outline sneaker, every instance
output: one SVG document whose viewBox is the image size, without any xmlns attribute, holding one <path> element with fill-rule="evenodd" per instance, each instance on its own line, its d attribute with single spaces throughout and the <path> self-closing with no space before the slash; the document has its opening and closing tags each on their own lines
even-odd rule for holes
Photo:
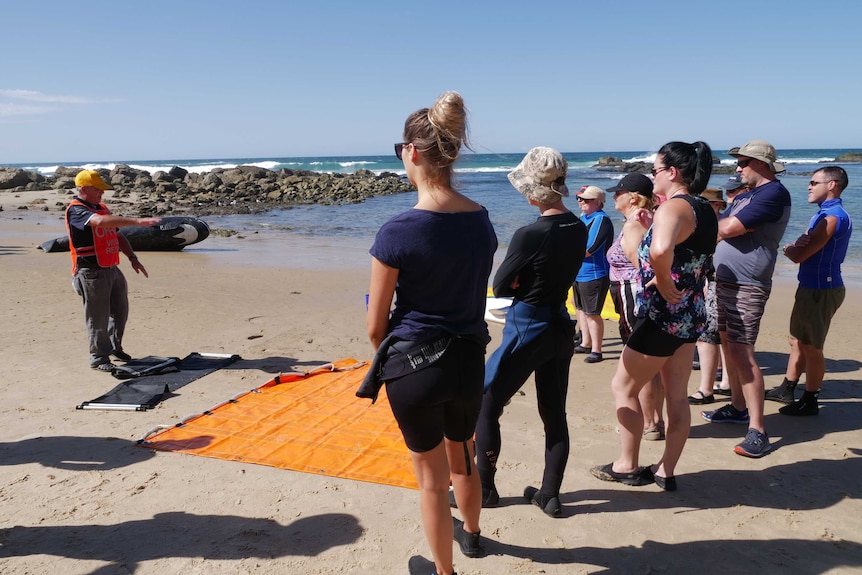
<svg viewBox="0 0 862 575">
<path fill-rule="evenodd" d="M 740 411 L 734 408 L 732 404 L 728 404 L 717 410 L 711 411 L 702 411 L 701 414 L 704 419 L 709 422 L 720 423 L 726 423 L 749 424 L 749 418 L 748 410 Z"/>
<path fill-rule="evenodd" d="M 747 432 L 744 440 L 734 448 L 734 452 L 740 455 L 748 457 L 757 458 L 764 456 L 767 452 L 771 450 L 771 445 L 767 435 L 756 430 L 750 427 Z"/>
<path fill-rule="evenodd" d="M 602 353 L 592 352 L 584 360 L 585 363 L 597 363 L 603 361 Z"/>
<path fill-rule="evenodd" d="M 459 522 L 455 527 L 454 538 L 458 543 L 462 552 L 466 557 L 473 558 L 478 558 L 486 555 L 486 550 L 480 543 L 480 533 L 469 533 L 464 530 L 463 523 Z"/>
<path fill-rule="evenodd" d="M 767 391 L 764 396 L 766 400 L 775 401 L 786 404 L 790 404 L 794 402 L 795 398 L 794 394 L 797 383 L 790 382 L 786 378 L 781 384 Z"/>
<path fill-rule="evenodd" d="M 131 356 L 122 350 L 115 350 L 110 353 L 117 359 L 126 362 L 132 361 L 132 356 Z"/>
<path fill-rule="evenodd" d="M 799 400 L 784 406 L 778 410 L 780 414 L 792 416 L 816 416 L 819 412 L 817 397 L 806 392 Z"/>
<path fill-rule="evenodd" d="M 541 509 L 547 515 L 553 518 L 559 518 L 561 515 L 561 504 L 558 496 L 549 497 L 540 493 L 539 489 L 532 486 L 527 486 L 523 494 L 525 499 Z"/>
</svg>

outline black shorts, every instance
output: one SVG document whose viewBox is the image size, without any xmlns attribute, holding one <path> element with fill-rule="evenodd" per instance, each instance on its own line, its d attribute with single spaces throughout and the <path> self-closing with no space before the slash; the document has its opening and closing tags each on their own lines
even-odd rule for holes
<svg viewBox="0 0 862 575">
<path fill-rule="evenodd" d="M 415 452 L 426 452 L 436 447 L 445 437 L 453 441 L 466 441 L 473 436 L 481 407 L 483 392 L 485 351 L 483 346 L 467 339 L 455 338 L 441 357 L 429 367 L 386 383 L 387 397 L 408 449 Z"/>
<path fill-rule="evenodd" d="M 608 276 L 602 278 L 585 282 L 575 282 L 574 286 L 575 298 L 575 308 L 588 315 L 600 315 L 602 311 L 608 292 L 610 284 L 610 280 Z"/>
<path fill-rule="evenodd" d="M 633 350 L 646 355 L 654 357 L 671 357 L 683 345 L 690 342 L 669 334 L 660 329 L 650 318 L 639 318 L 636 323 L 633 331 L 626 344 L 626 346 Z"/>
</svg>

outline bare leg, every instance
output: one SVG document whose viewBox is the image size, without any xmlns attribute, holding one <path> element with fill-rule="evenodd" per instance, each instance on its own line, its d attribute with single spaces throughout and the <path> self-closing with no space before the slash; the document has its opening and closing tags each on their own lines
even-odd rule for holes
<svg viewBox="0 0 862 575">
<path fill-rule="evenodd" d="M 823 350 L 807 344 L 798 343 L 798 346 L 804 359 L 803 364 L 805 368 L 806 378 L 806 391 L 811 392 L 816 392 L 820 390 L 825 374 L 825 359 Z"/>
<path fill-rule="evenodd" d="M 686 344 L 676 350 L 673 356 L 666 361 L 661 369 L 661 381 L 664 386 L 668 413 L 665 447 L 664 453 L 656 471 L 661 477 L 674 477 L 675 467 L 682 453 L 685 444 L 688 438 L 691 422 L 691 412 L 687 397 L 687 385 L 692 369 L 692 363 L 695 344 Z"/>
<path fill-rule="evenodd" d="M 591 335 L 586 320 L 587 316 L 582 310 L 578 309 L 577 314 L 578 327 L 581 334 L 581 340 L 580 345 L 585 348 L 591 349 L 592 345 Z"/>
<path fill-rule="evenodd" d="M 736 409 L 741 410 L 746 409 L 745 396 L 743 395 L 741 379 L 736 359 L 732 356 L 730 346 L 739 344 L 733 344 L 727 340 L 727 332 L 720 332 L 725 363 L 724 367 L 724 371 L 727 376 L 729 386 L 732 396 L 732 404 Z"/>
<path fill-rule="evenodd" d="M 726 390 L 730 389 L 729 377 L 727 371 L 727 362 L 725 356 L 725 350 L 723 345 L 719 345 L 717 346 L 719 353 L 719 365 L 722 369 L 722 375 L 720 383 L 719 381 L 719 386 L 722 390 Z"/>
<path fill-rule="evenodd" d="M 638 395 L 639 400 L 643 414 L 644 426 L 644 430 L 650 429 L 661 424 L 663 420 L 662 417 L 664 393 L 661 383 L 660 375 L 656 375 L 654 378 L 644 385 Z"/>
<path fill-rule="evenodd" d="M 623 473 L 632 472 L 638 468 L 639 449 L 642 437 L 642 425 L 644 420 L 638 396 L 641 388 L 657 374 L 661 366 L 667 359 L 648 356 L 625 347 L 623 351 L 615 374 L 612 381 L 612 386 L 620 429 L 621 451 L 620 457 L 613 463 L 613 471 Z"/>
<path fill-rule="evenodd" d="M 479 520 L 481 509 L 481 485 L 479 476 L 474 463 L 475 459 L 474 442 L 470 439 L 466 443 L 472 468 L 467 472 L 464 451 L 465 444 L 444 439 L 445 446 L 451 474 L 451 479 L 458 508 L 462 515 L 464 522 L 464 527 L 467 532 L 475 533 L 480 531 Z"/>
<path fill-rule="evenodd" d="M 737 393 L 737 390 L 733 383 L 733 373 L 731 373 L 732 403 L 734 408 L 741 411 L 747 408 L 750 419 L 749 428 L 753 428 L 762 433 L 766 433 L 764 425 L 764 378 L 754 355 L 754 346 L 747 344 L 728 342 L 727 351 L 727 358 L 730 365 L 734 366 L 741 393 Z"/>
<path fill-rule="evenodd" d="M 801 348 L 802 344 L 795 338 L 791 336 L 788 340 L 791 350 L 784 379 L 791 381 L 798 381 L 804 371 L 806 372 L 806 357 Z M 822 358 L 822 350 L 821 355 Z"/>
<path fill-rule="evenodd" d="M 447 460 L 447 451 L 442 442 L 431 450 L 424 453 L 410 452 L 420 491 L 420 507 L 424 530 L 433 556 L 437 573 L 453 574 L 453 544 L 454 528 L 448 501 L 448 495 L 450 472 Z"/>
<path fill-rule="evenodd" d="M 713 394 L 714 383 L 719 361 L 719 346 L 705 342 L 697 341 L 696 345 L 700 362 L 700 383 L 699 390 L 703 396 L 709 396 Z"/>
<path fill-rule="evenodd" d="M 589 331 L 589 336 L 584 335 L 585 341 L 589 341 L 589 344 L 582 342 L 582 346 L 590 348 L 593 353 L 602 353 L 602 348 L 604 327 L 604 323 L 601 315 L 590 315 L 584 314 L 586 326 L 581 328 L 583 333 L 585 329 Z"/>
</svg>

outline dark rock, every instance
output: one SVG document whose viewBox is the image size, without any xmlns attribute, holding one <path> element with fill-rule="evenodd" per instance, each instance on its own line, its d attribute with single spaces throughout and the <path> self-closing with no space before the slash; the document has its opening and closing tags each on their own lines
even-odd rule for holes
<svg viewBox="0 0 862 575">
<path fill-rule="evenodd" d="M 850 152 L 841 155 L 835 158 L 834 163 L 851 163 L 862 162 L 862 153 L 858 152 Z"/>
<path fill-rule="evenodd" d="M 177 166 L 173 166 L 168 173 L 176 179 L 183 179 L 190 173 L 182 167 Z"/>
</svg>

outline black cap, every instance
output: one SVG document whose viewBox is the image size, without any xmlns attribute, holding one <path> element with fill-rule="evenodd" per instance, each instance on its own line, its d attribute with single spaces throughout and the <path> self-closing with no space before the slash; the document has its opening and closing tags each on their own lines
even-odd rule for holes
<svg viewBox="0 0 862 575">
<path fill-rule="evenodd" d="M 618 191 L 634 192 L 646 197 L 652 199 L 653 195 L 653 183 L 646 175 L 639 173 L 632 173 L 623 177 L 617 185 L 607 189 L 607 193 L 614 194 Z"/>
</svg>

